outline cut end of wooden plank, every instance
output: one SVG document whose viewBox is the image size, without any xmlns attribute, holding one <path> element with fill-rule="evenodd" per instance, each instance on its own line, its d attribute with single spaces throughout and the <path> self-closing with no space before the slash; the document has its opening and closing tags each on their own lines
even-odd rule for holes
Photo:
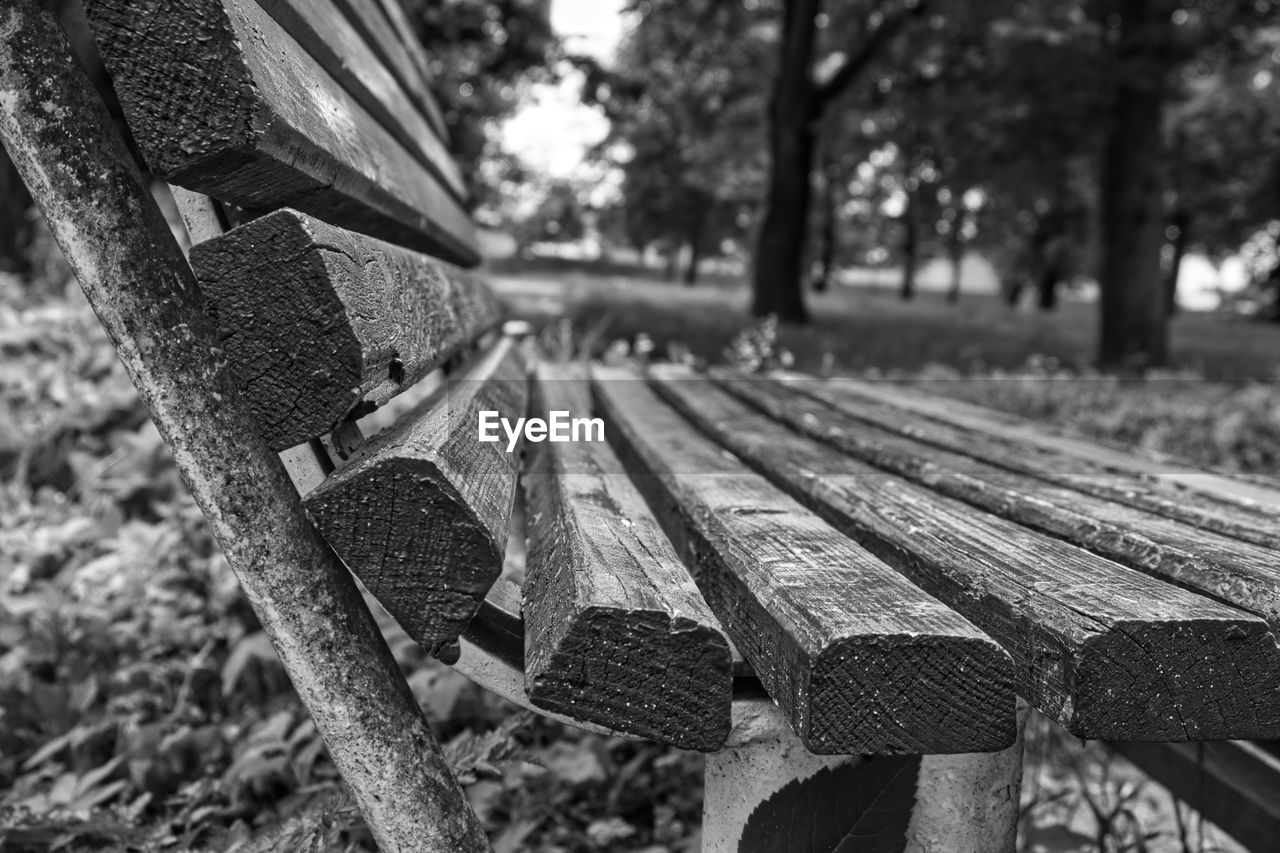
<svg viewBox="0 0 1280 853">
<path fill-rule="evenodd" d="M 621 719 L 628 720 L 627 733 L 705 752 L 721 749 L 729 732 L 732 695 L 729 648 L 722 635 L 710 627 L 655 611 L 636 612 L 596 607 L 581 613 L 545 667 L 527 672 L 528 693 L 534 705 L 603 726 Z"/>
<path fill-rule="evenodd" d="M 332 431 L 360 404 L 380 405 L 410 386 L 500 321 L 498 302 L 482 281 L 428 257 L 321 221 L 294 210 L 284 208 L 194 247 L 190 259 L 209 309 L 219 325 L 222 346 L 245 401 L 260 423 L 260 430 L 272 449 L 282 450 Z"/>
<path fill-rule="evenodd" d="M 1085 643 L 1075 673 L 1075 705 L 1065 727 L 1081 738 L 1142 741 L 1189 741 L 1280 737 L 1280 651 L 1265 622 L 1242 615 L 1237 622 L 1215 619 L 1122 623 Z"/>
<path fill-rule="evenodd" d="M 819 754 L 947 754 L 995 751 L 1011 746 L 1016 735 L 1014 685 L 1008 655 L 994 642 L 981 637 L 922 635 L 885 636 L 872 644 L 865 638 L 838 641 L 825 648 L 813 666 L 809 687 L 809 718 L 800 736 L 809 750 Z"/>
<path fill-rule="evenodd" d="M 433 461 L 403 458 L 358 470 L 356 476 L 343 478 L 341 471 L 306 498 L 306 505 L 325 537 L 352 570 L 413 639 L 433 654 L 458 637 L 501 572 L 503 552 L 488 526 L 481 520 Z"/>
<path fill-rule="evenodd" d="M 467 267 L 480 263 L 475 227 L 465 209 L 430 168 L 414 156 L 254 0 L 96 0 L 87 7 L 96 37 L 134 135 L 154 174 L 172 183 L 251 210 L 266 211 L 289 206 Z"/>
<path fill-rule="evenodd" d="M 304 501 L 329 544 L 413 639 L 435 654 L 458 637 L 501 572 L 516 487 L 518 452 L 506 453 L 498 444 L 477 441 L 476 424 L 479 411 L 492 410 L 509 419 L 527 410 L 527 377 L 513 341 L 502 339 L 441 394 L 424 401 L 393 427 L 369 440 Z"/>
</svg>

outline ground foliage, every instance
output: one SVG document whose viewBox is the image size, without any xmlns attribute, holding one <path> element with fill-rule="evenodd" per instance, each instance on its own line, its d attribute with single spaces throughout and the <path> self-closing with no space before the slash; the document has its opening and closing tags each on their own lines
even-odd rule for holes
<svg viewBox="0 0 1280 853">
<path fill-rule="evenodd" d="M 79 296 L 32 301 L 9 277 L 0 282 L 0 523 L 0 849 L 8 850 L 372 850 L 372 841 L 299 701 L 92 314 Z M 382 617 L 389 641 L 499 851 L 697 850 L 701 758 L 654 745 L 590 735 L 521 713 L 425 656 L 389 619 Z"/>
<path fill-rule="evenodd" d="M 0 846 L 7 850 L 371 850 L 372 841 L 310 722 L 96 322 L 64 273 L 38 295 L 0 276 Z M 655 745 L 582 733 L 518 711 L 430 660 L 383 615 L 388 640 L 499 851 L 696 851 L 701 800 L 701 757 Z M 1197 460 L 1257 471 L 1274 462 L 1276 401 L 1259 386 L 1237 388 L 1187 379 L 1161 391 L 1101 378 L 1093 382 L 948 382 L 953 392 L 1082 428 L 1091 433 L 1183 452 Z M 1112 837 L 1089 818 L 1089 801 L 1129 803 L 1129 789 L 1072 783 L 1065 770 L 1028 805 L 1028 838 L 1037 844 L 1067 824 L 1074 839 Z M 752 361 L 746 366 L 788 365 L 794 357 L 768 322 L 736 336 L 732 358 Z M 613 358 L 662 356 L 647 335 L 611 343 L 605 323 L 591 333 Z M 1052 761 L 1107 765 L 1098 747 L 1085 750 L 1064 735 L 1051 751 Z M 565 325 L 552 330 L 564 350 L 595 346 Z M 1055 817 L 1068 801 L 1077 805 L 1069 824 Z M 1129 811 L 1107 808 L 1117 822 L 1129 821 Z"/>
</svg>

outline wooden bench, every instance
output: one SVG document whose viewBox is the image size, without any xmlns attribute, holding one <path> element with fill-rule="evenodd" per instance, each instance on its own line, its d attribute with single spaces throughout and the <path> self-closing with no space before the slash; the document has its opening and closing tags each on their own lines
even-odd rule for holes
<svg viewBox="0 0 1280 853">
<path fill-rule="evenodd" d="M 707 752 L 705 850 L 845 850 L 870 834 L 894 849 L 994 852 L 1013 848 L 1020 760 L 1018 696 L 1079 736 L 1139 743 L 1271 737 L 1280 735 L 1280 658 L 1275 647 L 1278 491 L 1078 445 L 980 411 L 884 385 L 653 367 L 644 378 L 625 370 L 537 363 L 482 282 L 459 267 L 478 260 L 463 187 L 423 72 L 427 64 L 392 0 L 91 0 L 90 19 L 132 132 L 153 174 L 171 184 L 193 245 L 185 259 L 105 113 L 37 0 L 16 0 L 0 11 L 0 137 L 26 179 L 383 849 L 482 850 L 487 844 L 363 602 L 352 573 L 421 646 L 512 702 L 593 730 L 644 737 Z M 514 419 L 560 411 L 602 418 L 606 442 L 483 442 L 477 435 L 482 410 Z M 523 590 L 500 577 L 517 499 L 527 505 L 528 568 Z M 411 388 L 415 398 L 389 427 L 364 439 L 360 421 Z"/>
</svg>

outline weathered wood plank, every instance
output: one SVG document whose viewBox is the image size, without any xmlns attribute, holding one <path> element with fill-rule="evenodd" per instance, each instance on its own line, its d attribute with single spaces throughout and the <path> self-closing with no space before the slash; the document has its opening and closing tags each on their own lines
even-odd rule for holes
<svg viewBox="0 0 1280 853">
<path fill-rule="evenodd" d="M 135 137 L 154 174 L 171 182 L 251 210 L 267 211 L 286 206 L 465 265 L 478 263 L 474 227 L 465 211 L 437 179 L 392 136 L 253 0 L 94 0 L 87 6 L 95 34 Z"/>
<path fill-rule="evenodd" d="M 1261 616 L 1275 629 L 1280 627 L 1280 552 L 1251 544 L 1023 474 L 1013 472 L 1015 448 L 1006 449 L 1004 468 L 902 436 L 798 391 L 796 384 L 745 378 L 719 371 L 711 374 L 719 386 L 791 428 L 872 465 L 1015 522 L 1045 532 L 1146 573 Z M 969 446 L 978 446 L 982 440 L 975 436 Z"/>
<path fill-rule="evenodd" d="M 460 203 L 465 203 L 468 191 L 465 180 L 447 148 L 442 135 L 430 123 L 417 103 L 333 0 L 256 0 L 311 56 L 412 154 L 435 174 Z"/>
<path fill-rule="evenodd" d="M 0 11 L 0 142 L 10 154 L 170 451 L 184 482 L 202 512 L 344 780 L 348 783 L 380 849 L 444 853 L 476 853 L 490 848 L 479 820 L 474 815 L 383 637 L 350 576 L 310 524 L 278 458 L 259 438 L 216 347 L 216 330 L 203 311 L 196 282 L 171 231 L 111 118 L 71 51 L 61 28 L 41 0 L 5 0 Z"/>
<path fill-rule="evenodd" d="M 430 88 L 432 77 L 422 46 L 399 5 L 399 0 L 386 3 L 379 0 L 334 0 L 351 22 L 364 36 L 423 110 L 441 140 L 449 140 L 447 126 L 436 98 Z"/>
<path fill-rule="evenodd" d="M 477 442 L 478 412 L 491 409 L 512 420 L 525 414 L 528 400 L 527 376 L 514 343 L 505 338 L 436 397 L 423 402 L 394 427 L 372 438 L 318 488 L 304 497 L 306 507 L 335 551 L 413 639 L 435 654 L 455 641 L 501 572 L 515 490 L 519 453 L 507 453 L 503 444 Z"/>
<path fill-rule="evenodd" d="M 523 481 L 528 507 L 528 552 L 522 613 L 525 621 L 525 671 L 529 697 L 536 705 L 618 730 L 692 749 L 711 752 L 723 746 L 730 727 L 732 676 L 729 644 L 689 574 L 601 434 L 600 440 L 531 444 Z M 589 417 L 592 399 L 583 372 L 543 363 L 535 376 L 532 415 L 546 419 L 555 410 L 573 417 Z"/>
<path fill-rule="evenodd" d="M 193 247 L 190 261 L 224 336 L 223 345 L 249 407 L 259 419 L 263 435 L 274 449 L 283 449 L 327 433 L 361 405 L 382 405 L 500 322 L 500 309 L 491 291 L 477 278 L 420 254 L 327 224 L 292 210 L 280 210 Z"/>
<path fill-rule="evenodd" d="M 1046 435 L 1034 440 L 1021 425 L 1008 424 L 994 417 L 988 421 L 989 430 L 977 427 L 981 422 L 961 415 L 956 422 L 945 421 L 902 406 L 911 401 L 893 387 L 870 387 L 867 382 L 789 378 L 784 384 L 857 420 L 1060 486 L 1154 513 L 1261 546 L 1280 550 L 1280 510 L 1189 487 L 1184 481 L 1151 473 L 1150 464 L 1134 463 L 1134 458 L 1115 460 L 1111 449 L 1096 447 L 1090 456 L 1088 446 L 1054 444 L 1054 436 Z M 887 402 L 897 398 L 898 406 Z"/>
<path fill-rule="evenodd" d="M 1173 459 L 1108 446 L 1096 441 L 1085 441 L 1043 424 L 1032 422 L 1011 414 L 981 407 L 957 399 L 924 393 L 915 389 L 885 382 L 855 382 L 831 380 L 824 388 L 839 395 L 853 394 L 855 399 L 870 397 L 889 405 L 906 409 L 934 421 L 958 426 L 997 437 L 1022 446 L 1029 445 L 1057 454 L 1057 458 L 1098 465 L 1113 476 L 1126 475 L 1145 478 L 1174 488 L 1179 495 L 1196 493 L 1224 505 L 1229 510 L 1245 509 L 1258 512 L 1264 524 L 1280 510 L 1280 489 L 1249 478 L 1193 467 Z M 784 378 L 812 380 L 799 374 L 785 373 Z M 819 385 L 812 386 L 806 381 L 801 388 L 824 387 Z"/>
<path fill-rule="evenodd" d="M 912 484 L 794 433 L 707 381 L 681 371 L 659 371 L 654 388 L 684 415 L 747 463 L 998 640 L 1015 658 L 1018 693 L 1079 737 L 1131 740 L 1189 740 L 1271 736 L 1280 731 L 1280 658 L 1274 637 L 1263 620 L 1157 580 L 1083 550 Z"/>
<path fill-rule="evenodd" d="M 664 529 L 692 571 L 706 601 L 810 750 L 821 753 L 986 752 L 1008 746 L 1014 734 L 1009 658 L 982 633 L 722 451 L 659 400 L 645 384 L 622 371 L 598 369 L 592 385 L 608 438 Z"/>
</svg>

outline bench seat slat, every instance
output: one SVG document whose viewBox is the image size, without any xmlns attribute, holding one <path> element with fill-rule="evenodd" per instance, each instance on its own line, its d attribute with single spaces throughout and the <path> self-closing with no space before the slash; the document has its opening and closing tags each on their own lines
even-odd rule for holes
<svg viewBox="0 0 1280 853">
<path fill-rule="evenodd" d="M 282 450 L 329 432 L 360 404 L 380 405 L 407 388 L 498 322 L 501 310 L 491 291 L 477 278 L 427 256 L 332 226 L 295 211 L 282 209 L 191 248 L 190 260 L 203 292 L 220 326 L 224 347 L 243 394 L 272 449 Z"/>
<path fill-rule="evenodd" d="M 447 143 L 374 49 L 332 0 L 256 0 L 329 74 L 422 163 L 432 170 L 459 202 L 466 202 L 467 188 L 461 172 L 447 149 Z M 398 39 L 394 34 L 386 33 L 387 38 Z"/>
<path fill-rule="evenodd" d="M 456 640 L 501 572 L 516 484 L 518 453 L 505 453 L 503 445 L 476 442 L 478 412 L 491 409 L 512 420 L 525 414 L 528 401 L 527 379 L 517 348 L 510 338 L 503 338 L 463 373 L 406 415 L 394 427 L 371 438 L 303 501 L 323 535 L 343 560 L 413 639 L 435 655 Z"/>
<path fill-rule="evenodd" d="M 737 377 L 719 371 L 713 376 L 718 385 L 790 427 L 869 464 L 1018 523 L 1045 532 L 1152 575 L 1263 617 L 1275 629 L 1280 628 L 1280 552 L 1207 531 L 1158 515 L 1010 471 L 1017 448 L 1006 449 L 1004 468 L 919 442 L 855 418 L 797 390 L 797 384 Z"/>
<path fill-rule="evenodd" d="M 1280 653 L 1265 621 L 1162 582 L 1088 552 L 902 480 L 794 432 L 705 380 L 680 370 L 657 372 L 655 386 L 661 395 L 726 448 L 993 636 L 1015 657 L 1019 694 L 1079 737 L 1130 740 L 1188 740 L 1275 736 L 1280 730 Z"/>
<path fill-rule="evenodd" d="M 153 173 L 170 182 L 256 212 L 291 206 L 347 228 L 374 235 L 466 266 L 477 263 L 475 228 L 467 213 L 431 171 L 418 161 L 253 0 L 93 0 L 88 7 L 92 27 L 135 137 Z"/>
<path fill-rule="evenodd" d="M 529 697 L 536 705 L 622 731 L 701 751 L 720 749 L 729 731 L 732 676 L 729 644 L 688 573 L 608 445 L 591 441 L 531 443 L 523 482 L 527 498 L 529 539 L 523 610 L 526 629 L 525 670 Z M 584 372 L 543 363 L 536 373 L 532 414 L 546 419 L 553 410 L 584 418 L 592 409 Z"/>
<path fill-rule="evenodd" d="M 1024 471 L 1065 485 L 1164 514 L 1264 546 L 1274 546 L 1280 536 L 1280 489 L 1240 475 L 1227 475 L 1071 437 L 1044 425 L 996 410 L 886 382 L 822 380 L 787 372 L 782 378 L 795 381 L 797 389 L 861 417 L 879 421 L 881 412 L 903 411 L 912 415 L 911 434 L 946 447 L 960 441 L 960 451 L 999 464 L 1035 459 L 1034 468 Z"/>
<path fill-rule="evenodd" d="M 596 369 L 592 385 L 608 438 L 693 575 L 709 605 L 809 750 L 820 753 L 953 753 L 997 750 L 1011 743 L 1013 718 L 1010 660 L 989 638 L 760 477 L 723 453 L 653 394 L 644 382 L 621 370 Z"/>
</svg>

